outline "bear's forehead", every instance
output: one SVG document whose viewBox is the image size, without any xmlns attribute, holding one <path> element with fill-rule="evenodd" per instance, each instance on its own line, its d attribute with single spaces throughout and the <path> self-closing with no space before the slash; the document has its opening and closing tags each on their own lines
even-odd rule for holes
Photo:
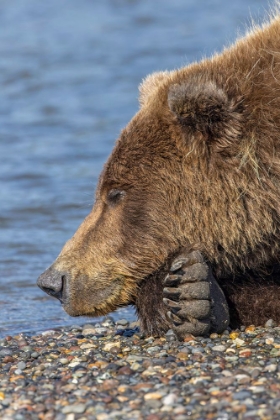
<svg viewBox="0 0 280 420">
<path fill-rule="evenodd" d="M 139 182 L 150 182 L 151 177 L 163 168 L 165 170 L 169 163 L 179 159 L 180 155 L 176 144 L 176 140 L 172 133 L 172 128 L 169 121 L 161 115 L 154 113 L 150 115 L 141 115 L 141 112 L 122 132 L 116 144 L 112 154 L 105 166 L 102 176 L 102 185 L 111 186 L 116 187 L 118 183 L 122 184 L 129 183 L 139 184 Z"/>
</svg>

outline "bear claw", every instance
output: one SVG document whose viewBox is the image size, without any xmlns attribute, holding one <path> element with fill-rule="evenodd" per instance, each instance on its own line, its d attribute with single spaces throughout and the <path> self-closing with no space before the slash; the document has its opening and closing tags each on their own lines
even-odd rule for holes
<svg viewBox="0 0 280 420">
<path fill-rule="evenodd" d="M 183 339 L 186 335 L 191 334 L 196 336 L 201 335 L 205 335 L 214 332 L 220 333 L 226 329 L 229 323 L 229 315 L 228 306 L 224 294 L 213 275 L 210 267 L 205 261 L 202 255 L 199 251 L 194 251 L 188 254 L 183 254 L 176 258 L 171 265 L 170 272 L 164 280 L 163 301 L 168 310 L 167 315 L 172 324 L 172 327 L 179 339 Z"/>
<path fill-rule="evenodd" d="M 163 290 L 163 291 L 165 298 L 173 300 L 176 302 L 177 301 L 179 301 L 181 293 L 182 293 L 180 289 L 175 287 L 165 287 Z"/>
</svg>

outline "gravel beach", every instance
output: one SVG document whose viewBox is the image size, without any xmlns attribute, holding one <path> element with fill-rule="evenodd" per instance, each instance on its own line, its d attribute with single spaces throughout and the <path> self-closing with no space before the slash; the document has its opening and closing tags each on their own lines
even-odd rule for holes
<svg viewBox="0 0 280 420">
<path fill-rule="evenodd" d="M 13 337 L 8 336 L 0 341 L 0 420 L 72 420 L 141 419 L 151 420 L 172 419 L 180 420 L 191 419 L 233 419 L 280 419 L 280 327 L 269 320 L 264 327 L 251 327 L 226 332 L 221 335 L 213 334 L 208 338 L 187 336 L 184 342 L 178 342 L 171 329 L 163 338 L 143 337 L 136 323 L 128 324 L 127 320 L 120 320 L 115 323 L 110 317 L 100 323 L 49 330 L 33 336 L 22 334 Z"/>
</svg>

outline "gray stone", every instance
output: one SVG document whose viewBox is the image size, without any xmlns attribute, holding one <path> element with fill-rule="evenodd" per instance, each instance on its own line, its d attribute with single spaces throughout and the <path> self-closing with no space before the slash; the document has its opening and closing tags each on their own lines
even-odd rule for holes
<svg viewBox="0 0 280 420">
<path fill-rule="evenodd" d="M 167 336 L 174 335 L 175 335 L 174 331 L 171 329 L 169 329 L 166 333 L 165 335 Z"/>
<path fill-rule="evenodd" d="M 129 362 L 139 362 L 143 360 L 143 357 L 131 354 L 132 355 L 128 355 L 126 359 Z"/>
<path fill-rule="evenodd" d="M 121 320 L 117 320 L 116 323 L 118 325 L 125 326 L 129 324 L 129 322 L 125 319 L 119 319 Z"/>
<path fill-rule="evenodd" d="M 149 407 L 150 408 L 156 409 L 161 407 L 162 406 L 162 402 L 158 400 L 155 399 L 145 400 L 145 405 Z"/>
<path fill-rule="evenodd" d="M 84 413 L 85 409 L 86 409 L 86 405 L 81 403 L 79 404 L 70 405 L 63 407 L 61 411 L 65 414 L 74 413 L 79 414 Z"/>
<path fill-rule="evenodd" d="M 171 393 L 167 395 L 163 398 L 163 400 L 162 401 L 164 405 L 168 405 L 169 406 L 175 404 L 178 398 L 176 394 L 172 393 Z"/>
<path fill-rule="evenodd" d="M 243 400 L 247 398 L 250 398 L 251 396 L 251 392 L 245 391 L 238 391 L 240 392 L 233 393 L 232 398 L 236 400 Z"/>
<path fill-rule="evenodd" d="M 275 364 L 270 364 L 266 366 L 265 365 L 264 371 L 267 372 L 275 372 L 277 369 L 277 365 Z"/>
<path fill-rule="evenodd" d="M 29 352 L 32 351 L 32 347 L 30 346 L 25 346 L 20 349 L 25 352 Z"/>
<path fill-rule="evenodd" d="M 269 319 L 265 324 L 266 329 L 267 328 L 270 327 L 274 327 L 276 325 L 273 319 Z"/>
<path fill-rule="evenodd" d="M 25 415 L 17 414 L 15 414 L 14 419 L 15 420 L 26 420 L 26 419 Z"/>
<path fill-rule="evenodd" d="M 223 345 L 217 345 L 211 348 L 213 349 L 211 350 L 215 351 L 224 352 L 226 349 L 227 348 Z"/>
<path fill-rule="evenodd" d="M 203 347 L 194 347 L 196 348 L 192 348 L 191 352 L 194 354 L 199 353 L 203 353 L 205 351 Z"/>
<path fill-rule="evenodd" d="M 145 350 L 149 353 L 159 351 L 161 348 L 158 346 L 151 346 L 153 347 L 149 347 Z"/>
<path fill-rule="evenodd" d="M 12 350 L 7 348 L 4 348 L 0 350 L 0 356 L 9 356 L 13 354 L 13 351 Z"/>
<path fill-rule="evenodd" d="M 17 366 L 19 368 L 17 369 L 24 370 L 26 367 L 26 363 L 22 361 L 20 362 L 19 362 Z"/>
<path fill-rule="evenodd" d="M 69 328 L 72 330 L 74 330 L 81 331 L 83 327 L 79 325 L 73 325 Z"/>
</svg>

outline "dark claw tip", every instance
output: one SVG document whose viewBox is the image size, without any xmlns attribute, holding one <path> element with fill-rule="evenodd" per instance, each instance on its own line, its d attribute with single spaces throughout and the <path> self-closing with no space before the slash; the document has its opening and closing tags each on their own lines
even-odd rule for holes
<svg viewBox="0 0 280 420">
<path fill-rule="evenodd" d="M 165 278 L 163 282 L 163 285 L 168 286 L 173 286 L 173 287 L 178 285 L 180 282 L 180 276 L 176 275 L 170 275 L 168 274 Z"/>
<path fill-rule="evenodd" d="M 164 297 L 168 298 L 172 300 L 177 301 L 180 299 L 181 291 L 180 289 L 176 288 L 170 288 L 166 287 L 163 289 L 163 293 Z"/>
<path fill-rule="evenodd" d="M 170 308 L 177 308 L 177 312 L 178 311 L 182 308 L 181 307 L 178 303 L 167 298 L 163 298 L 163 300 L 164 304 L 168 306 Z"/>
<path fill-rule="evenodd" d="M 172 322 L 175 326 L 178 326 L 183 324 L 183 320 L 182 320 L 171 312 L 172 311 L 168 311 L 167 314 L 168 317 Z"/>
<path fill-rule="evenodd" d="M 180 269 L 186 261 L 187 260 L 183 258 L 173 262 L 170 268 L 170 271 L 173 272 L 174 272 Z"/>
<path fill-rule="evenodd" d="M 180 307 L 171 307 L 170 309 L 173 314 L 177 314 L 181 309 Z"/>
</svg>

